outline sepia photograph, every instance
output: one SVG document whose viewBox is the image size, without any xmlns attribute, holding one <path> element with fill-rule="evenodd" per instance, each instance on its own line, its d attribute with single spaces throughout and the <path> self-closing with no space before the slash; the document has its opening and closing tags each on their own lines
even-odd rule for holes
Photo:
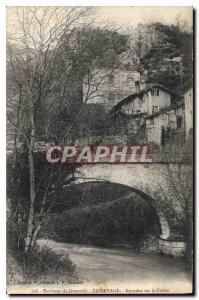
<svg viewBox="0 0 199 300">
<path fill-rule="evenodd" d="M 6 11 L 6 174 L 7 185 L 6 216 L 6 276 L 7 294 L 56 295 L 167 295 L 193 294 L 194 259 L 194 215 L 193 211 L 194 185 L 194 57 L 194 9 L 190 6 L 7 6 Z"/>
</svg>

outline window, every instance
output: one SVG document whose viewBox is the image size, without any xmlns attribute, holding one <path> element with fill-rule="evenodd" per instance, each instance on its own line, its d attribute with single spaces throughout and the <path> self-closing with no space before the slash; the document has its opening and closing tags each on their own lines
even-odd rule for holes
<svg viewBox="0 0 199 300">
<path fill-rule="evenodd" d="M 159 111 L 159 106 L 153 106 L 153 113 L 158 113 Z"/>
<path fill-rule="evenodd" d="M 152 125 L 154 125 L 154 118 L 150 118 L 149 120 L 149 124 Z"/>
<path fill-rule="evenodd" d="M 182 108 L 180 107 L 175 109 L 175 114 L 177 115 L 178 114 L 182 114 Z"/>
<path fill-rule="evenodd" d="M 134 110 L 132 110 L 132 114 L 134 114 Z"/>
<path fill-rule="evenodd" d="M 191 106 L 192 102 L 192 96 L 193 95 L 189 94 L 189 103 Z"/>
<path fill-rule="evenodd" d="M 135 86 L 136 92 L 139 92 L 140 88 L 140 82 L 139 81 L 135 81 Z"/>
<path fill-rule="evenodd" d="M 113 83 L 114 77 L 114 75 L 113 74 L 109 74 L 108 77 L 108 79 L 109 83 Z"/>
<path fill-rule="evenodd" d="M 176 120 L 177 122 L 177 129 L 181 128 L 182 126 L 182 116 L 177 116 Z"/>
<path fill-rule="evenodd" d="M 152 95 L 153 97 L 153 95 L 158 96 L 159 96 L 159 89 L 152 89 L 151 93 Z"/>
<path fill-rule="evenodd" d="M 141 110 L 136 110 L 137 115 L 138 114 L 141 113 Z"/>
<path fill-rule="evenodd" d="M 189 133 L 189 138 L 192 138 L 193 136 L 193 128 L 190 128 Z"/>
</svg>

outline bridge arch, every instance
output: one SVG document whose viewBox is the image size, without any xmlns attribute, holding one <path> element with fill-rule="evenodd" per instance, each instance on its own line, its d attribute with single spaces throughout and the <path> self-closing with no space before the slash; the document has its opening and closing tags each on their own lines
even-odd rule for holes
<svg viewBox="0 0 199 300">
<path fill-rule="evenodd" d="M 148 164 L 132 164 L 126 163 L 124 164 L 82 164 L 77 167 L 74 173 L 74 183 L 93 182 L 95 181 L 100 182 L 108 182 L 125 186 L 143 197 L 149 201 L 156 211 L 160 224 L 162 233 L 159 240 L 159 244 L 160 252 L 171 255 L 178 256 L 183 255 L 185 247 L 185 243 L 181 237 L 181 232 L 178 224 L 176 220 L 176 213 L 170 206 L 168 202 L 165 198 L 166 194 L 175 204 L 175 196 L 170 191 L 168 184 L 168 178 L 166 177 L 167 165 L 165 164 L 152 163 Z"/>
<path fill-rule="evenodd" d="M 155 199 L 153 198 L 148 194 L 139 189 L 132 187 L 128 185 L 112 181 L 106 181 L 100 180 L 96 178 L 82 178 L 84 179 L 79 178 L 73 183 L 76 184 L 95 183 L 100 183 L 116 184 L 122 186 L 135 193 L 141 196 L 145 201 L 149 202 L 156 212 L 157 216 L 158 216 L 161 230 L 161 233 L 160 238 L 165 239 L 167 239 L 170 235 L 170 228 L 166 217 L 164 213 L 159 205 Z"/>
</svg>

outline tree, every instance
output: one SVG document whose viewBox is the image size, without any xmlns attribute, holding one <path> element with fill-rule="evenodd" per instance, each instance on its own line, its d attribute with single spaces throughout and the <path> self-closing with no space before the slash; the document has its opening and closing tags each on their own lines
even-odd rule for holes
<svg viewBox="0 0 199 300">
<path fill-rule="evenodd" d="M 177 232 L 180 233 L 186 246 L 185 251 L 185 256 L 188 260 L 192 259 L 193 243 L 193 150 L 192 143 L 190 140 L 188 144 L 184 144 L 180 146 L 180 154 L 179 151 L 179 147 L 176 147 L 176 143 L 168 144 L 162 150 L 162 159 L 166 164 L 165 171 L 161 173 L 166 183 L 166 187 L 160 182 L 160 188 L 164 195 L 165 202 L 175 217 L 177 225 Z M 175 161 L 174 165 L 172 162 Z"/>
<path fill-rule="evenodd" d="M 64 177 L 62 166 L 47 166 L 38 172 L 37 163 L 37 147 L 41 141 L 52 136 L 55 143 L 64 143 L 82 112 L 83 108 L 94 93 L 111 71 L 110 69 L 100 77 L 98 68 L 102 61 L 103 56 L 110 46 L 109 36 L 119 40 L 118 35 L 112 30 L 94 30 L 87 18 L 91 12 L 91 8 L 27 7 L 16 9 L 17 21 L 16 33 L 14 37 L 11 31 L 8 35 L 7 45 L 8 69 L 8 89 L 13 91 L 8 97 L 9 110 L 7 116 L 9 124 L 14 130 L 14 158 L 13 162 L 14 174 L 20 164 L 16 162 L 23 157 L 28 174 L 28 183 L 29 189 L 27 205 L 26 227 L 23 251 L 28 252 L 45 222 L 52 207 L 64 183 L 69 184 L 74 178 L 70 169 Z M 65 107 L 70 113 L 72 97 L 76 102 L 77 108 L 68 127 L 60 129 L 60 115 Z M 87 82 L 84 101 L 79 106 L 76 91 L 80 89 L 85 75 Z M 35 222 L 36 216 L 35 205 L 40 202 L 39 223 Z M 102 47 L 97 44 L 99 33 Z M 116 58 L 111 64 L 113 69 L 116 62 Z M 24 165 L 17 171 L 22 172 Z M 50 130 L 55 125 L 55 131 Z M 109 46 L 104 46 L 103 41 Z M 43 131 L 45 127 L 45 138 Z"/>
</svg>

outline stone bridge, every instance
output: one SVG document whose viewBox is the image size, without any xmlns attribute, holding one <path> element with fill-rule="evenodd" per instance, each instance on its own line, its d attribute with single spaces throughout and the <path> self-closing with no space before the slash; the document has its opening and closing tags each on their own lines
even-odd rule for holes
<svg viewBox="0 0 199 300">
<path fill-rule="evenodd" d="M 123 185 L 140 195 L 154 207 L 158 215 L 161 228 L 161 234 L 159 240 L 159 246 L 160 252 L 176 256 L 183 255 L 185 244 L 180 236 L 180 230 L 176 218 L 176 214 L 180 214 L 182 211 L 180 204 L 176 199 L 176 194 L 173 193 L 168 178 L 168 164 L 160 163 L 156 163 L 144 164 L 140 163 L 108 164 L 98 163 L 100 164 L 83 164 L 76 169 L 75 174 L 75 183 L 96 182 L 108 182 Z M 175 170 L 177 166 L 173 163 L 169 168 Z M 172 202 L 172 206 L 168 203 Z"/>
</svg>

